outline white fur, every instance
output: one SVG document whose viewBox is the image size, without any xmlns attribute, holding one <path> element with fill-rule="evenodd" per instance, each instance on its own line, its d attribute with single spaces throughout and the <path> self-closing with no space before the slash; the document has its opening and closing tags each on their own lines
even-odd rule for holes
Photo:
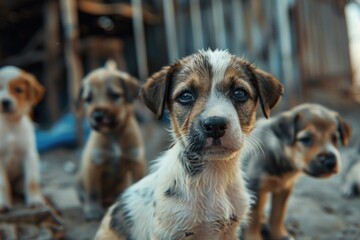
<svg viewBox="0 0 360 240">
<path fill-rule="evenodd" d="M 8 121 L 9 120 L 0 115 L 0 167 L 4 171 L 0 175 L 0 205 L 8 205 L 9 207 L 13 204 L 10 202 L 4 202 L 4 196 L 7 193 L 2 192 L 4 184 L 10 183 L 8 178 L 16 178 L 16 176 L 20 177 L 23 171 L 24 177 L 24 187 L 27 204 L 32 204 L 39 203 L 43 201 L 41 193 L 34 193 L 29 191 L 29 183 L 34 182 L 39 184 L 40 180 L 39 163 L 39 156 L 36 150 L 36 145 L 33 126 L 31 121 L 27 116 L 23 116 L 18 122 L 13 123 Z"/>
<path fill-rule="evenodd" d="M 180 233 L 197 231 L 196 239 L 236 239 L 232 237 L 228 238 L 224 238 L 224 233 L 217 233 L 213 231 L 212 223 L 220 219 L 221 215 L 228 218 L 235 213 L 240 220 L 245 219 L 248 211 L 249 196 L 245 190 L 244 182 L 240 172 L 239 160 L 229 159 L 223 163 L 229 165 L 227 169 L 230 171 L 225 174 L 210 168 L 198 178 L 189 176 L 183 169 L 177 156 L 183 150 L 179 142 L 174 147 L 157 160 L 154 172 L 141 180 L 136 184 L 130 187 L 124 194 L 129 197 L 127 200 L 128 208 L 132 210 L 134 215 L 132 217 L 137 220 L 131 231 L 134 239 L 172 239 Z M 178 191 L 184 195 L 181 199 L 165 197 L 164 193 L 174 180 L 177 182 Z M 154 198 L 157 206 L 155 214 L 156 220 L 153 219 L 154 213 L 153 202 L 146 204 L 147 199 L 138 196 L 145 189 L 152 189 L 149 191 L 154 191 Z M 160 226 L 156 219 L 157 219 L 164 219 Z M 237 154 L 234 158 L 239 158 Z"/>
<path fill-rule="evenodd" d="M 8 81 L 17 77 L 20 75 L 21 71 L 20 69 L 14 66 L 6 66 L 1 68 L 0 75 L 1 83 L 7 83 Z"/>
</svg>

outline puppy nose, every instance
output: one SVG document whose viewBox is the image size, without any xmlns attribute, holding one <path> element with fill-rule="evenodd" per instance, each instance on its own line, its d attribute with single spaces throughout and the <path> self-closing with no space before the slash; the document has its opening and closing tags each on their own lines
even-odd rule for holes
<svg viewBox="0 0 360 240">
<path fill-rule="evenodd" d="M 319 159 L 322 164 L 328 169 L 334 169 L 336 166 L 336 156 L 332 153 L 324 153 L 320 155 L 319 154 Z"/>
<path fill-rule="evenodd" d="M 92 114 L 92 118 L 97 122 L 101 122 L 105 116 L 105 112 L 102 110 L 95 110 Z"/>
<path fill-rule="evenodd" d="M 11 106 L 11 101 L 7 99 L 3 99 L 1 102 L 2 107 L 5 111 L 10 110 Z"/>
<path fill-rule="evenodd" d="M 225 135 L 225 130 L 227 127 L 227 121 L 225 118 L 219 117 L 212 117 L 205 119 L 203 122 L 203 127 L 206 135 L 209 137 L 216 139 L 220 138 Z"/>
</svg>

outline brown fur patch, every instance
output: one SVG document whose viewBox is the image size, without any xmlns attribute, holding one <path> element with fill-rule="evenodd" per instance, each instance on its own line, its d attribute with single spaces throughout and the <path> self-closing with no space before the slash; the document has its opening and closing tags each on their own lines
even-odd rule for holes
<svg viewBox="0 0 360 240">
<path fill-rule="evenodd" d="M 16 99 L 17 105 L 17 107 L 20 109 L 27 109 L 31 106 L 29 106 L 30 95 L 27 89 L 29 88 L 28 84 L 26 80 L 22 78 L 16 78 L 18 79 L 13 79 L 13 80 L 9 82 L 9 87 L 8 85 L 9 93 Z"/>
</svg>

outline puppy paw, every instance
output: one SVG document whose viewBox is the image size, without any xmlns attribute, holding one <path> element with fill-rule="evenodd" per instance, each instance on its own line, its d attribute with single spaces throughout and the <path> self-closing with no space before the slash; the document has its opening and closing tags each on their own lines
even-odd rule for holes
<svg viewBox="0 0 360 240">
<path fill-rule="evenodd" d="M 277 240 L 295 240 L 295 238 L 293 236 L 290 235 L 288 236 L 281 237 L 280 239 Z"/>
<path fill-rule="evenodd" d="M 266 240 L 295 240 L 295 238 L 291 235 L 287 235 L 289 236 L 284 236 L 276 238 L 274 237 L 268 236 L 263 238 Z"/>
<path fill-rule="evenodd" d="M 342 187 L 341 191 L 342 195 L 344 198 L 349 198 L 354 197 L 359 194 L 358 193 L 358 192 L 355 184 L 346 184 Z"/>
<path fill-rule="evenodd" d="M 0 213 L 4 213 L 9 211 L 10 210 L 12 206 L 9 204 L 0 204 Z"/>
<path fill-rule="evenodd" d="M 295 240 L 295 237 L 291 235 L 293 234 L 288 233 L 286 234 L 278 235 L 270 234 L 267 236 L 263 238 L 266 240 Z"/>
<path fill-rule="evenodd" d="M 33 197 L 28 197 L 26 203 L 28 207 L 36 207 L 46 205 L 44 198 L 41 196 L 31 196 Z"/>
<path fill-rule="evenodd" d="M 263 238 L 260 233 L 259 231 L 259 234 L 249 234 L 247 233 L 242 236 L 243 239 L 246 240 L 263 240 L 267 238 Z"/>
<path fill-rule="evenodd" d="M 100 206 L 96 206 L 92 205 L 93 206 L 85 206 L 84 209 L 84 217 L 86 221 L 92 221 L 101 220 L 101 219 L 104 214 L 104 210 Z"/>
</svg>

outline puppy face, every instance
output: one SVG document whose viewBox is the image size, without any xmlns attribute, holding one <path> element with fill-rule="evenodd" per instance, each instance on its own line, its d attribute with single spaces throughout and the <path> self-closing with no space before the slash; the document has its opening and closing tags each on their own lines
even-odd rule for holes
<svg viewBox="0 0 360 240">
<path fill-rule="evenodd" d="M 304 104 L 283 115 L 276 124 L 274 132 L 287 144 L 285 151 L 294 160 L 293 165 L 300 169 L 310 176 L 319 177 L 328 177 L 340 171 L 341 165 L 340 155 L 338 149 L 338 144 L 340 141 L 343 145 L 347 145 L 350 135 L 350 127 L 338 113 L 331 111 L 320 105 L 312 104 Z"/>
<path fill-rule="evenodd" d="M 19 117 L 30 112 L 31 108 L 37 104 L 42 98 L 44 94 L 44 89 L 38 82 L 34 76 L 16 67 L 12 66 L 8 66 L 0 68 L 0 112 L 2 115 L 14 117 Z"/>
<path fill-rule="evenodd" d="M 84 103 L 86 115 L 93 129 L 102 132 L 107 132 L 124 124 L 131 111 L 131 103 L 138 93 L 138 81 L 126 73 L 116 70 L 116 68 L 107 64 L 104 68 L 100 68 L 88 74 L 83 81 L 79 96 L 79 101 Z"/>
<path fill-rule="evenodd" d="M 275 105 L 283 91 L 282 85 L 272 76 L 256 68 L 244 60 L 230 54 L 225 51 L 209 51 L 200 51 L 183 59 L 153 75 L 147 82 L 142 91 L 142 96 L 147 106 L 161 118 L 165 106 L 169 108 L 174 138 L 181 142 L 189 159 L 196 158 L 200 156 L 209 160 L 216 159 L 228 159 L 238 152 L 242 146 L 244 135 L 248 135 L 254 126 L 257 102 L 260 101 L 264 114 L 268 118 L 270 109 Z"/>
</svg>

